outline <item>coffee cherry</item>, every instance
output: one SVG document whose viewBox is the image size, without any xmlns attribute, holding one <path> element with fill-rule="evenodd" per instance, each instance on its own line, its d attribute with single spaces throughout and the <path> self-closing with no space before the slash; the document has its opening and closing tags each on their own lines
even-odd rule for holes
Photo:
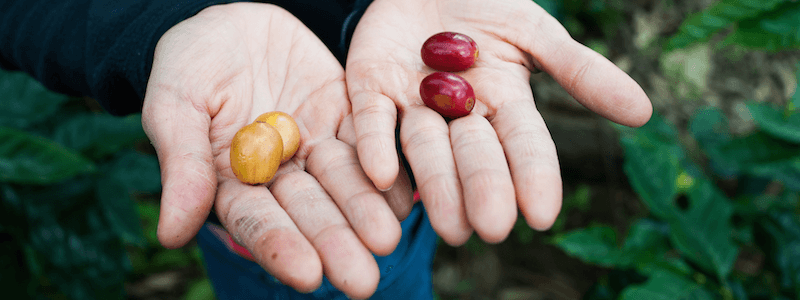
<svg viewBox="0 0 800 300">
<path fill-rule="evenodd" d="M 285 162 L 292 158 L 298 149 L 299 148 L 300 134 L 299 127 L 291 116 L 286 113 L 278 111 L 274 111 L 266 113 L 259 116 L 254 122 L 265 122 L 278 130 L 283 142 L 283 150 L 281 163 Z"/>
<path fill-rule="evenodd" d="M 255 122 L 241 128 L 235 135 L 232 140 L 230 151 L 231 168 L 236 177 L 242 182 L 253 185 L 266 183 L 271 180 L 276 173 L 281 161 L 283 150 L 283 142 L 278 130 L 264 122 Z"/>
<path fill-rule="evenodd" d="M 421 56 L 423 61 L 427 66 L 440 71 L 457 72 L 465 70 L 472 66 L 478 56 L 479 52 L 475 41 L 463 34 L 452 32 L 442 32 L 434 35 L 427 39 L 424 43 L 421 50 Z"/>
<path fill-rule="evenodd" d="M 435 72 L 425 77 L 422 81 L 420 87 L 420 95 L 425 104 L 442 115 L 447 118 L 458 118 L 469 114 L 473 108 L 475 103 L 475 97 L 474 92 L 470 84 L 463 78 L 455 74 L 444 72 Z"/>
</svg>

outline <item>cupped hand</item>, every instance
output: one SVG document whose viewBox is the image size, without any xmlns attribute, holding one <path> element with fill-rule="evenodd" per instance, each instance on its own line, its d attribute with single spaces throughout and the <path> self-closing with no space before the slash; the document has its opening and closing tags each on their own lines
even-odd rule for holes
<svg viewBox="0 0 800 300">
<path fill-rule="evenodd" d="M 354 147 L 355 139 L 342 67 L 320 40 L 296 18 L 278 7 L 265 4 L 238 3 L 210 7 L 170 29 L 158 42 L 143 109 L 143 124 L 156 149 L 161 166 L 163 187 L 158 236 L 163 245 L 170 248 L 180 247 L 193 238 L 213 208 L 224 226 L 239 244 L 247 248 L 261 266 L 282 282 L 302 292 L 310 292 L 321 284 L 323 272 L 336 287 L 351 297 L 364 298 L 372 294 L 379 280 L 379 271 L 372 253 L 385 255 L 392 252 L 400 239 L 401 228 L 384 195 L 411 198 L 408 181 L 399 180 L 400 188 L 383 194 L 370 182 L 358 163 Z M 293 115 L 301 131 L 301 145 L 294 158 L 281 166 L 276 177 L 266 186 L 250 186 L 237 180 L 230 168 L 230 142 L 235 133 L 262 113 L 278 110 Z"/>
<path fill-rule="evenodd" d="M 532 228 L 544 230 L 552 225 L 560 209 L 562 194 L 561 176 L 554 143 L 535 105 L 529 81 L 531 71 L 537 69 L 547 72 L 577 100 L 591 110 L 615 122 L 630 126 L 644 125 L 652 113 L 652 106 L 640 86 L 608 60 L 572 39 L 559 22 L 530 0 L 375 0 L 364 14 L 353 35 L 346 67 L 347 84 L 353 111 L 359 159 L 368 177 L 381 189 L 390 188 L 398 175 L 398 156 L 394 150 L 395 126 L 400 125 L 400 143 L 411 168 L 434 229 L 448 244 L 457 245 L 465 242 L 474 230 L 486 242 L 499 242 L 506 238 L 516 220 L 518 208 Z M 476 106 L 470 115 L 447 122 L 438 114 L 424 105 L 419 95 L 419 84 L 425 76 L 435 71 L 423 64 L 420 52 L 423 42 L 432 35 L 443 31 L 456 31 L 472 37 L 478 43 L 479 57 L 471 69 L 458 73 L 472 84 L 477 98 Z"/>
</svg>

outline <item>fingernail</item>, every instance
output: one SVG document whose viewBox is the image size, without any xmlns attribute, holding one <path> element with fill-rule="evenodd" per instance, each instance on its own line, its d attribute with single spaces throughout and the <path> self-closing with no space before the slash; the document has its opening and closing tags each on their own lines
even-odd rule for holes
<svg viewBox="0 0 800 300">
<path fill-rule="evenodd" d="M 378 188 L 378 190 L 382 192 L 386 192 L 392 189 L 394 185 L 393 183 L 391 186 L 385 189 L 382 189 Z"/>
</svg>

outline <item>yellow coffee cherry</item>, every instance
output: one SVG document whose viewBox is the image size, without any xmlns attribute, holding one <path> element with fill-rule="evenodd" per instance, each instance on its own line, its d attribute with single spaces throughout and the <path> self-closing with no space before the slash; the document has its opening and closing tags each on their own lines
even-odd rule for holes
<svg viewBox="0 0 800 300">
<path fill-rule="evenodd" d="M 234 173 L 239 180 L 245 183 L 253 185 L 265 183 L 272 179 L 281 163 L 281 159 L 283 152 L 283 142 L 280 134 L 278 130 L 272 126 L 264 122 L 257 121 L 241 128 L 235 135 L 232 140 L 230 152 L 231 167 Z"/>
<path fill-rule="evenodd" d="M 264 122 L 276 128 L 280 134 L 283 142 L 283 150 L 281 162 L 285 162 L 292 158 L 298 149 L 299 148 L 300 134 L 299 127 L 291 116 L 286 113 L 278 111 L 276 111 L 261 114 L 254 122 Z"/>
</svg>

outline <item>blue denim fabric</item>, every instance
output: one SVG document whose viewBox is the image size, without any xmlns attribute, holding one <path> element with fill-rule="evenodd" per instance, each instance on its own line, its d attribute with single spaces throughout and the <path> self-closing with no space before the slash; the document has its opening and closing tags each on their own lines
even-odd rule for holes
<svg viewBox="0 0 800 300">
<path fill-rule="evenodd" d="M 320 288 L 309 294 L 298 293 L 293 289 L 282 284 L 255 263 L 239 256 L 227 248 L 205 225 L 198 235 L 197 240 L 204 256 L 207 272 L 219 300 L 268 299 L 348 299 L 345 295 L 332 286 L 325 277 Z M 433 299 L 433 294 L 431 278 L 432 264 L 438 238 L 432 228 L 421 203 L 417 203 L 408 218 L 401 223 L 403 232 L 400 243 L 392 254 L 384 257 L 375 257 L 381 272 L 381 278 L 376 292 L 371 299 Z"/>
</svg>

